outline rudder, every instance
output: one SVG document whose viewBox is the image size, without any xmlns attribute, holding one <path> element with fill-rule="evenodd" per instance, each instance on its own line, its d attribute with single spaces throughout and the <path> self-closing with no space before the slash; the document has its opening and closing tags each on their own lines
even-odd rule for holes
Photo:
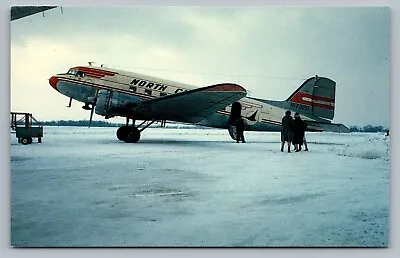
<svg viewBox="0 0 400 258">
<path fill-rule="evenodd" d="M 301 109 L 301 113 L 308 114 L 313 116 L 318 117 L 329 119 L 333 119 L 334 115 L 335 101 L 335 92 L 336 82 L 328 78 L 315 76 L 306 80 L 286 101 L 290 102 L 291 107 L 297 109 Z"/>
</svg>

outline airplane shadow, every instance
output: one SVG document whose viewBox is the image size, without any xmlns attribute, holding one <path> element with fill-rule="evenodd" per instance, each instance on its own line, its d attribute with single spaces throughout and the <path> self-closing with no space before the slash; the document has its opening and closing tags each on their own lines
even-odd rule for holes
<svg viewBox="0 0 400 258">
<path fill-rule="evenodd" d="M 234 142 L 226 141 L 211 141 L 213 140 L 207 141 L 202 141 L 182 140 L 178 140 L 180 139 L 175 140 L 157 139 L 144 139 L 140 141 L 136 144 L 143 145 L 141 144 L 152 145 L 166 144 L 171 145 L 179 145 L 198 146 L 208 146 L 215 145 L 228 144 Z"/>
<path fill-rule="evenodd" d="M 175 139 L 177 140 L 165 139 L 142 139 L 137 143 L 127 143 L 120 141 L 116 139 L 111 139 L 109 140 L 104 140 L 98 141 L 95 143 L 106 144 L 122 144 L 135 145 L 152 144 L 156 145 L 160 144 L 181 145 L 211 145 L 230 144 L 237 143 L 233 140 L 228 140 L 224 141 L 218 140 L 205 140 L 199 141 L 187 140 Z M 281 144 L 280 140 L 272 140 L 274 141 L 268 140 L 270 141 L 247 141 L 245 145 L 256 144 Z M 307 142 L 307 144 L 318 145 L 347 145 L 343 143 L 322 142 L 318 142 L 312 141 L 314 142 Z"/>
<path fill-rule="evenodd" d="M 142 139 L 137 143 L 126 143 L 121 141 L 115 140 L 106 140 L 98 141 L 95 143 L 106 144 L 118 144 L 132 146 L 154 145 L 170 145 L 191 146 L 219 146 L 227 144 L 231 144 L 235 143 L 236 145 L 236 142 L 232 141 L 214 141 L 212 140 L 206 141 L 180 140 L 179 139 L 175 140 L 167 139 Z"/>
<path fill-rule="evenodd" d="M 335 145 L 342 146 L 347 144 L 344 143 L 340 143 L 324 142 L 311 142 L 307 141 L 307 144 L 316 145 Z M 249 143 L 264 143 L 274 144 L 278 144 L 282 143 L 278 140 L 274 141 L 264 141 L 248 142 Z M 293 143 L 292 144 L 293 146 Z"/>
</svg>

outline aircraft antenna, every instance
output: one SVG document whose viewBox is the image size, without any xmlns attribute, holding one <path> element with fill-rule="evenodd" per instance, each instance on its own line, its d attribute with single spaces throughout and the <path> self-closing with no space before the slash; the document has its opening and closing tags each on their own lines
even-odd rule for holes
<svg viewBox="0 0 400 258">
<path fill-rule="evenodd" d="M 256 75 L 236 74 L 232 74 L 216 73 L 202 72 L 198 72 L 179 70 L 166 69 L 150 68 L 139 67 L 127 66 L 119 66 L 111 65 L 112 67 L 121 68 L 131 68 L 145 70 L 163 71 L 168 72 L 182 73 L 199 74 L 209 75 L 218 76 L 232 76 L 241 77 L 256 78 L 273 79 L 292 80 L 303 81 L 307 79 L 305 78 L 284 77 L 282 76 L 268 76 Z"/>
</svg>

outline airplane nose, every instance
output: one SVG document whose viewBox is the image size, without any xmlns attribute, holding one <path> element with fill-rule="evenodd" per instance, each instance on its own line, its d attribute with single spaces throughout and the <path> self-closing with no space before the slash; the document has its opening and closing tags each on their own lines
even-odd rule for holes
<svg viewBox="0 0 400 258">
<path fill-rule="evenodd" d="M 49 84 L 56 90 L 58 90 L 56 86 L 57 86 L 58 78 L 56 76 L 52 76 L 49 80 Z"/>
</svg>

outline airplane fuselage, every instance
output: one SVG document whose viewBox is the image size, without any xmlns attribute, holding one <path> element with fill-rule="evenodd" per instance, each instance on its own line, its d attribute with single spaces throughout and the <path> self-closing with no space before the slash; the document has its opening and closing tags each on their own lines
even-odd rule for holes
<svg viewBox="0 0 400 258">
<path fill-rule="evenodd" d="M 72 67 L 66 74 L 58 74 L 50 78 L 50 84 L 59 92 L 71 98 L 87 104 L 92 104 L 95 97 L 101 90 L 103 94 L 109 94 L 104 99 L 113 105 L 113 113 L 108 113 L 101 108 L 102 103 L 96 103 L 96 114 L 103 115 L 107 118 L 115 116 L 119 116 L 133 118 L 139 120 L 153 119 L 152 117 L 148 117 L 145 112 L 137 113 L 134 107 L 144 101 L 199 88 L 192 85 L 171 81 L 140 74 L 102 67 L 84 66 Z M 244 97 L 238 101 L 241 106 L 241 115 L 246 118 L 246 123 L 245 130 L 258 131 L 281 131 L 281 120 L 287 108 L 293 111 L 299 111 L 305 121 L 317 121 L 321 119 L 306 116 L 301 113 L 302 109 L 309 107 L 303 105 L 293 106 L 285 105 L 278 101 L 261 100 L 248 97 Z M 196 124 L 210 127 L 223 128 L 229 128 L 228 122 L 231 112 L 232 105 L 229 105 L 224 108 L 196 123 Z M 189 122 L 191 121 L 180 120 L 177 122 Z M 159 120 L 169 119 L 160 117 Z"/>
</svg>

